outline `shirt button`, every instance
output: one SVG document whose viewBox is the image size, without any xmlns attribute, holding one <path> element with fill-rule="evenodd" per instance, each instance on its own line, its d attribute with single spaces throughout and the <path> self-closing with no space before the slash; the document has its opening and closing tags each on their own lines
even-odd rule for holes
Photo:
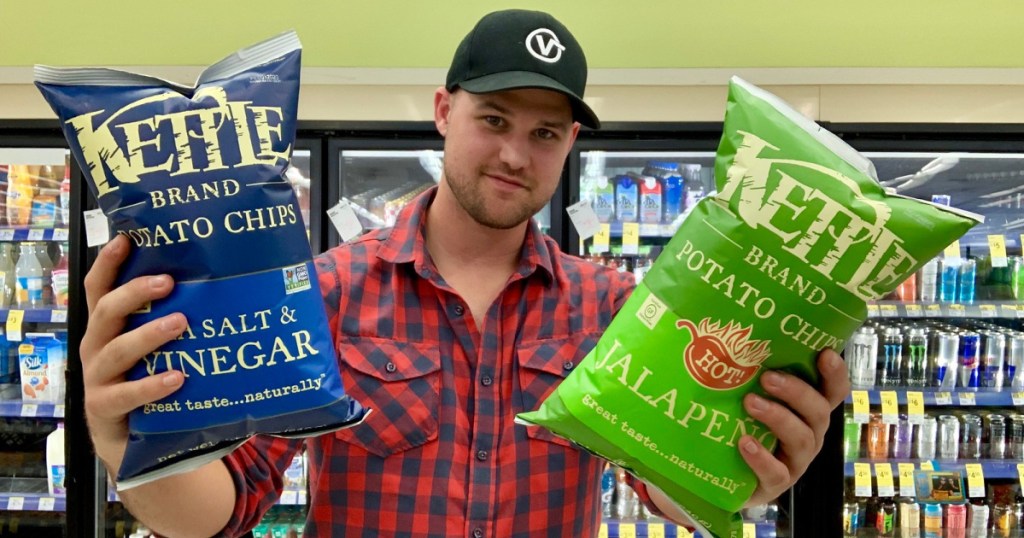
<svg viewBox="0 0 1024 538">
<path fill-rule="evenodd" d="M 563 369 L 567 371 L 572 369 L 574 366 L 574 362 L 570 360 L 568 360 L 563 363 Z"/>
<path fill-rule="evenodd" d="M 481 382 L 483 386 L 490 386 L 492 383 L 492 378 L 489 376 L 487 376 L 486 375 L 481 378 Z"/>
<path fill-rule="evenodd" d="M 472 532 L 472 534 L 473 538 L 483 538 L 484 534 L 484 532 L 479 528 L 475 528 Z"/>
<path fill-rule="evenodd" d="M 462 316 L 464 313 L 464 307 L 461 305 L 455 305 L 453 310 L 456 316 Z"/>
<path fill-rule="evenodd" d="M 397 369 L 396 365 L 392 362 L 388 362 L 385 366 L 385 370 L 389 373 L 395 373 Z"/>
<path fill-rule="evenodd" d="M 477 459 L 481 461 L 486 461 L 488 457 L 488 452 L 484 450 L 479 450 L 476 454 Z"/>
</svg>

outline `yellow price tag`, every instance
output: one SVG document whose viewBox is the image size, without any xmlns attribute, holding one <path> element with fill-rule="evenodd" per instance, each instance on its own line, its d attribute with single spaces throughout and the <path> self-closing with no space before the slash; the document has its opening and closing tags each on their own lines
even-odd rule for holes
<svg viewBox="0 0 1024 538">
<path fill-rule="evenodd" d="M 919 392 L 907 392 L 907 396 L 908 414 L 912 422 L 920 422 L 919 418 L 922 418 L 924 414 L 924 402 L 923 393 Z"/>
<path fill-rule="evenodd" d="M 869 463 L 854 463 L 855 485 L 855 495 L 859 497 L 868 497 L 872 496 L 872 491 L 871 468 Z"/>
<path fill-rule="evenodd" d="M 687 527 L 677 526 L 677 538 L 692 538 L 693 535 Z"/>
<path fill-rule="evenodd" d="M 875 469 L 876 483 L 879 497 L 891 497 L 895 496 L 894 487 L 894 479 L 891 464 L 887 463 L 875 463 Z"/>
<path fill-rule="evenodd" d="M 984 474 L 981 464 L 975 463 L 969 463 L 965 465 L 967 477 L 968 487 L 968 495 L 971 497 L 985 497 Z"/>
<path fill-rule="evenodd" d="M 878 305 L 874 304 L 869 304 L 868 306 L 867 304 L 868 316 L 871 317 L 877 317 L 879 314 L 879 309 Z"/>
<path fill-rule="evenodd" d="M 899 463 L 898 466 L 900 490 L 900 495 L 903 496 L 916 497 L 916 486 L 914 480 L 914 476 L 915 468 L 913 463 Z"/>
<path fill-rule="evenodd" d="M 639 251 L 639 223 L 633 222 L 623 223 L 622 232 L 622 253 L 625 255 L 636 255 Z"/>
<path fill-rule="evenodd" d="M 609 534 L 608 527 L 607 523 L 601 523 L 599 529 L 598 538 L 609 538 Z"/>
<path fill-rule="evenodd" d="M 618 527 L 618 534 L 619 538 L 637 538 L 636 524 L 632 523 L 620 523 Z"/>
<path fill-rule="evenodd" d="M 905 306 L 906 312 L 908 317 L 923 317 L 923 310 L 921 304 L 906 304 Z"/>
<path fill-rule="evenodd" d="M 994 234 L 992 235 L 988 235 L 988 241 L 990 249 L 991 263 L 993 267 L 1006 267 L 1007 263 L 1007 256 L 1004 236 L 1001 234 Z"/>
<path fill-rule="evenodd" d="M 756 525 L 753 523 L 743 523 L 743 538 L 756 538 Z"/>
<path fill-rule="evenodd" d="M 665 525 L 662 523 L 649 523 L 647 526 L 647 538 L 665 538 L 666 536 Z"/>
<path fill-rule="evenodd" d="M 22 341 L 22 327 L 24 316 L 24 310 L 13 309 L 9 311 L 6 326 L 7 341 Z"/>
<path fill-rule="evenodd" d="M 867 423 L 868 421 L 870 408 L 869 405 L 869 397 L 867 391 L 858 390 L 851 393 L 853 404 L 854 421 L 858 423 Z"/>
<path fill-rule="evenodd" d="M 966 392 L 964 393 L 960 393 L 959 396 L 960 406 L 972 406 L 976 405 L 976 401 L 975 394 L 970 392 Z"/>
<path fill-rule="evenodd" d="M 602 223 L 597 233 L 593 236 L 592 251 L 594 253 L 601 253 L 608 252 L 610 241 L 610 225 L 607 223 Z"/>
<path fill-rule="evenodd" d="M 960 258 L 960 248 L 959 241 L 955 240 L 948 246 L 944 250 L 944 256 L 947 258 Z"/>
<path fill-rule="evenodd" d="M 1022 488 L 1024 488 L 1024 463 L 1018 463 L 1017 466 L 1018 477 Z"/>
<path fill-rule="evenodd" d="M 929 460 L 925 460 L 920 463 L 920 466 L 921 470 L 926 471 L 934 471 L 934 467 L 931 461 Z"/>
<path fill-rule="evenodd" d="M 882 391 L 880 394 L 883 418 L 883 422 L 888 423 L 894 423 L 898 422 L 898 399 L 896 391 Z"/>
<path fill-rule="evenodd" d="M 1014 406 L 1024 406 L 1024 392 L 1013 392 L 1011 394 L 1012 402 Z"/>
</svg>

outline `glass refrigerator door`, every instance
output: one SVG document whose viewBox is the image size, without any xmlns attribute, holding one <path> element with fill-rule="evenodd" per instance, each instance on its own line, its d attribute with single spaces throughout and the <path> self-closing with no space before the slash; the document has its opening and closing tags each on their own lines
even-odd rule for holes
<svg viewBox="0 0 1024 538">
<path fill-rule="evenodd" d="M 1024 263 L 1021 250 L 1024 228 L 1024 154 L 941 153 L 864 153 L 874 162 L 882 183 L 904 195 L 982 214 L 987 219 L 882 300 L 869 306 L 869 321 L 848 341 L 845 356 L 855 390 L 845 405 L 843 444 L 845 471 L 843 522 L 847 536 L 910 535 L 967 536 L 1018 536 L 1024 533 L 1024 503 L 1018 466 L 1024 461 L 1024 417 L 1016 412 L 1024 402 L 1024 337 L 1020 320 L 1024 313 Z"/>
<path fill-rule="evenodd" d="M 0 502 L 0 533 L 15 530 L 25 536 L 63 536 L 66 510 L 64 429 L 65 375 L 67 352 L 69 174 L 67 150 L 47 148 L 0 148 L 0 318 L 5 324 L 0 331 Z"/>
</svg>

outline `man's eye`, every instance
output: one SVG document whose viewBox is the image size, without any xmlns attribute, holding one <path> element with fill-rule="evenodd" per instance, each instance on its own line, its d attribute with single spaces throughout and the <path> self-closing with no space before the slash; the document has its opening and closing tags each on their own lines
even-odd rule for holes
<svg viewBox="0 0 1024 538">
<path fill-rule="evenodd" d="M 497 127 L 497 126 L 501 126 L 503 122 L 501 118 L 496 116 L 486 116 L 484 119 L 489 125 Z"/>
<path fill-rule="evenodd" d="M 536 132 L 538 137 L 543 140 L 551 140 L 556 138 L 558 136 L 553 131 L 546 129 L 540 129 Z"/>
</svg>

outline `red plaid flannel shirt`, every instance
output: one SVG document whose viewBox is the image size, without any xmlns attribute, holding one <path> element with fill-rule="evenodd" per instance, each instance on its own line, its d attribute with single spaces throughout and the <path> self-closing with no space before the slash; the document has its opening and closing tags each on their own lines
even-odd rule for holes
<svg viewBox="0 0 1024 538">
<path fill-rule="evenodd" d="M 600 475 L 605 462 L 538 428 L 515 425 L 512 418 L 520 411 L 533 410 L 588 353 L 632 290 L 633 277 L 566 255 L 531 222 L 518 267 L 488 313 L 482 328 L 474 325 L 469 308 L 441 278 L 424 247 L 423 224 L 434 190 L 421 195 L 402 211 L 394 228 L 373 232 L 319 256 L 316 262 L 346 391 L 372 411 L 361 425 L 305 441 L 309 459 L 309 513 L 304 536 L 381 538 L 580 537 L 596 536 L 599 520 Z M 232 537 L 254 526 L 281 494 L 283 472 L 303 442 L 257 436 L 225 459 L 238 491 L 234 514 L 223 534 Z M 636 487 L 642 500 L 649 501 L 643 487 Z"/>
</svg>

